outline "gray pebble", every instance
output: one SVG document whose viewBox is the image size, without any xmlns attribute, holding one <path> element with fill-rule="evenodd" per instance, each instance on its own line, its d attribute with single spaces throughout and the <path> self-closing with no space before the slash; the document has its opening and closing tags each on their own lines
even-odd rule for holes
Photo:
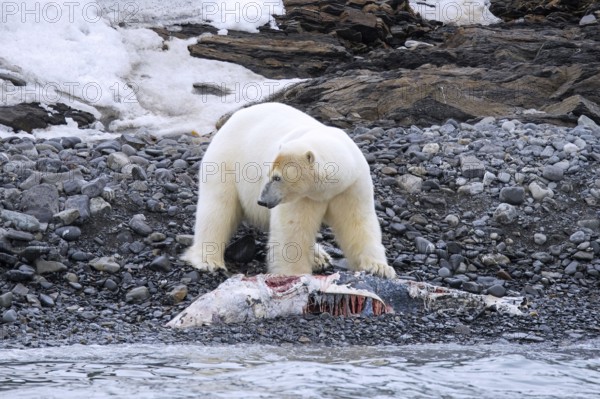
<svg viewBox="0 0 600 399">
<path fill-rule="evenodd" d="M 47 307 L 54 307 L 55 305 L 55 303 L 53 299 L 49 296 L 45 294 L 40 294 L 39 296 L 39 300 L 42 306 Z"/>
<path fill-rule="evenodd" d="M 23 192 L 21 203 L 21 206 L 25 213 L 35 216 L 39 221 L 45 223 L 50 221 L 53 215 L 59 211 L 59 196 L 57 188 L 54 184 L 45 184 L 37 185 Z"/>
<path fill-rule="evenodd" d="M 415 246 L 417 250 L 418 253 L 425 254 L 429 254 L 434 252 L 435 250 L 435 245 L 428 240 L 422 237 L 417 237 L 413 240 L 415 241 Z"/>
<path fill-rule="evenodd" d="M 0 210 L 0 219 L 13 225 L 16 229 L 25 231 L 30 232 L 36 232 L 40 230 L 40 222 L 36 217 L 26 214 L 5 209 Z"/>
<path fill-rule="evenodd" d="M 90 262 L 90 265 L 95 269 L 99 271 L 104 271 L 110 273 L 115 273 L 119 271 L 121 267 L 112 257 L 100 257 L 102 258 L 95 259 Z"/>
<path fill-rule="evenodd" d="M 110 212 L 112 209 L 111 205 L 107 202 L 101 197 L 95 197 L 97 198 L 92 198 L 90 201 L 90 212 L 92 216 L 100 215 L 104 215 Z"/>
<path fill-rule="evenodd" d="M 54 261 L 50 261 L 39 259 L 35 263 L 37 273 L 41 275 L 44 274 L 59 272 L 65 271 L 67 270 L 67 266 L 60 262 Z"/>
<path fill-rule="evenodd" d="M 474 156 L 470 155 L 460 157 L 460 162 L 462 175 L 467 178 L 482 178 L 485 173 L 485 166 L 483 162 L 482 162 Z"/>
<path fill-rule="evenodd" d="M 79 212 L 81 222 L 89 219 L 91 215 L 90 208 L 90 200 L 88 196 L 84 195 L 78 195 L 74 196 L 71 196 L 66 199 L 64 209 L 66 210 L 71 209 L 77 209 Z"/>
<path fill-rule="evenodd" d="M 547 179 L 553 181 L 558 181 L 562 180 L 564 173 L 563 169 L 561 167 L 554 165 L 546 165 L 543 169 L 542 176 Z"/>
<path fill-rule="evenodd" d="M 78 209 L 66 209 L 66 210 L 59 212 L 54 215 L 52 219 L 56 222 L 58 222 L 65 225 L 69 225 L 76 221 L 79 218 L 80 214 Z"/>
<path fill-rule="evenodd" d="M 513 205 L 518 205 L 522 204 L 525 200 L 525 191 L 523 187 L 517 186 L 511 187 L 505 187 L 501 189 L 500 194 L 500 201 Z"/>
<path fill-rule="evenodd" d="M 90 182 L 83 184 L 81 188 L 81 193 L 91 198 L 99 197 L 103 192 L 103 190 L 106 185 L 106 180 L 103 178 L 98 178 Z"/>
<path fill-rule="evenodd" d="M 13 299 L 13 293 L 11 292 L 7 292 L 1 295 L 0 296 L 0 307 L 7 308 L 11 307 Z"/>
<path fill-rule="evenodd" d="M 115 291 L 119 288 L 118 287 L 117 283 L 113 280 L 109 278 L 105 281 L 104 286 L 107 289 L 111 291 Z"/>
<path fill-rule="evenodd" d="M 576 232 L 572 234 L 569 238 L 570 242 L 574 243 L 575 244 L 579 244 L 585 241 L 585 233 L 582 231 L 576 231 Z"/>
<path fill-rule="evenodd" d="M 423 179 L 419 177 L 415 176 L 411 174 L 405 174 L 397 178 L 397 182 L 400 188 L 411 194 L 415 194 L 421 192 Z"/>
<path fill-rule="evenodd" d="M 578 269 L 579 263 L 576 261 L 572 261 L 566 266 L 564 270 L 565 274 L 570 275 L 572 275 L 576 273 Z"/>
<path fill-rule="evenodd" d="M 9 309 L 4 312 L 2 316 L 2 321 L 5 323 L 13 323 L 18 320 L 18 316 L 15 310 L 13 309 Z"/>
<path fill-rule="evenodd" d="M 508 224 L 513 222 L 518 216 L 517 211 L 514 206 L 507 203 L 500 203 L 494 212 L 493 219 L 497 222 L 503 224 Z"/>
<path fill-rule="evenodd" d="M 441 267 L 438 271 L 438 275 L 443 278 L 446 278 L 451 276 L 452 274 L 450 270 L 446 267 Z"/>
<path fill-rule="evenodd" d="M 73 241 L 78 240 L 82 233 L 80 228 L 75 226 L 65 226 L 59 228 L 55 230 L 55 234 L 56 234 L 63 239 L 67 241 Z"/>
<path fill-rule="evenodd" d="M 129 222 L 129 227 L 136 233 L 145 237 L 149 235 L 153 232 L 153 229 L 145 222 L 146 218 L 143 214 L 138 214 L 133 216 Z"/>
<path fill-rule="evenodd" d="M 543 245 L 545 242 L 546 244 L 547 239 L 546 235 L 541 233 L 535 233 L 534 236 L 534 242 L 538 245 Z"/>
<path fill-rule="evenodd" d="M 132 289 L 126 293 L 126 302 L 132 302 L 137 303 L 142 302 L 150 297 L 150 293 L 147 287 L 143 286 L 139 287 L 137 287 Z"/>
<path fill-rule="evenodd" d="M 481 292 L 481 288 L 479 284 L 476 283 L 471 281 L 467 281 L 462 284 L 462 289 L 468 292 L 478 294 Z"/>
<path fill-rule="evenodd" d="M 494 285 L 493 285 L 487 289 L 488 294 L 492 295 L 496 297 L 502 297 L 506 295 L 506 290 L 502 285 L 498 284 Z"/>
<path fill-rule="evenodd" d="M 30 233 L 10 229 L 6 231 L 5 238 L 12 240 L 28 242 L 34 240 L 34 235 Z"/>
<path fill-rule="evenodd" d="M 185 299 L 187 295 L 188 291 L 188 289 L 186 285 L 181 284 L 176 286 L 167 294 L 170 302 L 173 304 L 175 304 L 179 303 Z"/>
<path fill-rule="evenodd" d="M 166 256 L 159 256 L 152 261 L 149 266 L 151 270 L 167 272 L 171 270 L 171 263 L 168 257 Z"/>
</svg>

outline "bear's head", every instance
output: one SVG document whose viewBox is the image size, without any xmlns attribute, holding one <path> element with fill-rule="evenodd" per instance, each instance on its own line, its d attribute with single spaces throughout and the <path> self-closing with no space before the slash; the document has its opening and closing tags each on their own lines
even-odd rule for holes
<svg viewBox="0 0 600 399">
<path fill-rule="evenodd" d="M 315 182 L 319 180 L 316 171 L 315 165 L 316 163 L 314 151 L 307 147 L 301 147 L 284 145 L 270 164 L 266 181 L 265 181 L 258 201 L 258 205 L 266 207 L 270 209 L 280 204 L 294 201 L 304 197 L 309 197 L 315 188 Z"/>
</svg>

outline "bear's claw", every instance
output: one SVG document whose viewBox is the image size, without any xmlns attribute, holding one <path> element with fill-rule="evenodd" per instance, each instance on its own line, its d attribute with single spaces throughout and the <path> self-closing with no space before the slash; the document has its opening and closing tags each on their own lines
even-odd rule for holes
<svg viewBox="0 0 600 399">
<path fill-rule="evenodd" d="M 194 251 L 190 247 L 181 257 L 182 260 L 188 263 L 193 267 L 201 271 L 213 273 L 220 271 L 227 272 L 227 269 L 224 263 L 211 258 L 203 259 L 202 253 L 198 253 Z"/>
<path fill-rule="evenodd" d="M 385 263 L 380 262 L 375 260 L 369 260 L 362 263 L 359 269 L 375 275 L 390 279 L 396 278 L 396 273 L 393 267 L 390 266 Z"/>
<path fill-rule="evenodd" d="M 321 272 L 331 266 L 332 260 L 331 256 L 325 251 L 321 245 L 315 243 L 314 248 L 314 255 L 312 271 L 317 272 Z"/>
</svg>

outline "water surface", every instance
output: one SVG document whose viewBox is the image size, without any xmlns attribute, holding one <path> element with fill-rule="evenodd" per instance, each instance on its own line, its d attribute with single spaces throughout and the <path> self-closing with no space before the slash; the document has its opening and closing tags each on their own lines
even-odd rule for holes
<svg viewBox="0 0 600 399">
<path fill-rule="evenodd" d="M 247 346 L 210 347 L 190 345 L 148 345 L 76 346 L 54 348 L 0 351 L 0 398 L 79 399 L 128 397 L 151 398 L 426 398 L 600 398 L 600 346 L 591 344 L 568 348 L 540 350 L 538 346 L 481 346 L 435 345 L 404 347 L 355 347 L 343 348 Z"/>
</svg>

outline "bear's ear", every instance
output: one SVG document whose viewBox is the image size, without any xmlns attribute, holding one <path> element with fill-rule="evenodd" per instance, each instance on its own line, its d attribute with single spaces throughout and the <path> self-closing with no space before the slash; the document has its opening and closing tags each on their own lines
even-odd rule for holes
<svg viewBox="0 0 600 399">
<path fill-rule="evenodd" d="M 311 151 L 307 151 L 305 155 L 308 162 L 311 166 L 315 161 L 315 156 L 313 152 Z"/>
</svg>

